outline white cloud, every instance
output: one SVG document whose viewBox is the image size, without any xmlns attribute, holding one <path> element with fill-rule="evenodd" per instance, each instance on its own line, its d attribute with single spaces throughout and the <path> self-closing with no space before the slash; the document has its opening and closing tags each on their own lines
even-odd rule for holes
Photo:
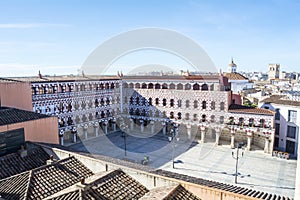
<svg viewBox="0 0 300 200">
<path fill-rule="evenodd" d="M 32 28 L 36 28 L 53 27 L 68 27 L 71 25 L 67 24 L 61 24 L 45 23 L 4 23 L 0 24 L 0 29 L 21 29 Z"/>
</svg>

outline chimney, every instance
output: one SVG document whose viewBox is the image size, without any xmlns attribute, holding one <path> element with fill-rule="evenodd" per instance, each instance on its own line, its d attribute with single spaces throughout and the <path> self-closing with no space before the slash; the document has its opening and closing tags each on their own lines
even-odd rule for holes
<svg viewBox="0 0 300 200">
<path fill-rule="evenodd" d="M 88 189 L 92 186 L 87 183 L 86 182 L 84 177 L 82 178 L 81 178 L 79 183 L 76 184 L 76 187 L 81 190 L 84 191 L 88 190 Z"/>
<path fill-rule="evenodd" d="M 27 156 L 28 152 L 27 151 L 24 147 L 25 146 L 21 145 L 21 149 L 18 151 L 19 155 L 23 158 Z"/>
<path fill-rule="evenodd" d="M 54 155 L 50 155 L 50 158 L 51 159 L 47 160 L 46 164 L 49 165 L 55 163 L 56 161 L 53 156 Z"/>
</svg>

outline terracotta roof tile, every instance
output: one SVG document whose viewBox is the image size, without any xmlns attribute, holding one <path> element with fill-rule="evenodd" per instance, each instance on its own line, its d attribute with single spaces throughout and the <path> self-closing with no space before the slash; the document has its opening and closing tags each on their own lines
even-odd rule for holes
<svg viewBox="0 0 300 200">
<path fill-rule="evenodd" d="M 65 199 L 79 199 L 80 196 L 83 199 L 103 199 L 107 200 L 122 199 L 138 199 L 145 195 L 149 190 L 144 186 L 128 175 L 121 170 L 115 170 L 111 172 L 101 173 L 99 178 L 97 175 L 87 178 L 85 185 L 80 184 L 80 189 L 76 185 L 69 188 L 65 189 L 65 193 L 61 191 L 62 194 L 47 198 L 48 199 L 56 200 Z M 89 179 L 94 179 L 96 180 L 89 181 Z"/>
<path fill-rule="evenodd" d="M 242 113 L 253 114 L 270 115 L 274 115 L 275 113 L 276 112 L 267 109 L 259 108 L 255 108 L 239 105 L 235 104 L 231 104 L 228 111 L 234 113 Z"/>
<path fill-rule="evenodd" d="M 161 187 L 152 189 L 140 199 L 143 200 L 149 200 L 147 199 L 156 200 L 200 200 L 200 198 L 199 198 L 187 190 L 182 186 L 178 184 L 177 185 L 171 186 Z"/>
<path fill-rule="evenodd" d="M 226 77 L 230 80 L 249 80 L 247 78 L 242 75 L 238 73 L 224 73 L 225 78 Z"/>
<path fill-rule="evenodd" d="M 182 185 L 178 185 L 166 198 L 163 199 L 166 200 L 200 200 L 200 198 L 199 198 L 192 193 L 185 189 Z"/>
<path fill-rule="evenodd" d="M 79 161 L 73 157 L 71 157 L 58 161 L 52 164 L 43 166 L 5 179 L 0 180 L 0 196 L 5 199 L 14 199 L 13 196 L 17 196 L 22 197 L 18 199 L 41 199 L 47 197 L 64 189 L 78 182 L 85 177 L 91 176 L 93 173 Z M 7 187 L 7 185 L 14 185 L 11 187 Z"/>
<path fill-rule="evenodd" d="M 50 117 L 50 116 L 29 111 L 22 110 L 14 108 L 4 107 L 0 107 L 0 126 L 5 125 L 16 123 L 33 120 Z"/>
<path fill-rule="evenodd" d="M 278 195 L 255 190 L 241 187 L 229 184 L 222 183 L 194 177 L 177 173 L 163 170 L 159 169 L 152 172 L 153 173 L 163 176 L 180 180 L 209 187 L 222 190 L 239 194 L 247 196 L 252 197 L 268 200 L 277 198 L 280 199 L 286 199 L 288 200 L 293 199 L 287 197 Z"/>
<path fill-rule="evenodd" d="M 20 156 L 19 153 L 14 153 L 10 154 L 0 157 L 0 179 L 3 179 L 10 176 L 39 167 L 46 164 L 46 161 L 51 157 L 40 147 L 35 147 L 27 150 L 27 156 L 23 157 Z"/>
<path fill-rule="evenodd" d="M 284 105 L 295 106 L 300 106 L 300 101 L 294 101 L 285 99 L 281 99 L 286 96 L 284 95 L 273 95 L 267 98 L 262 100 L 261 102 L 268 103 L 272 103 Z"/>
</svg>

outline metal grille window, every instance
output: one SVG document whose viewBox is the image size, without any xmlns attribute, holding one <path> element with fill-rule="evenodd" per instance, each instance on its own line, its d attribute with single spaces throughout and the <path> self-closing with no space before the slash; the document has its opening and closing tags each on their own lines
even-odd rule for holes
<svg viewBox="0 0 300 200">
<path fill-rule="evenodd" d="M 287 133 L 287 137 L 295 139 L 296 137 L 296 127 L 290 126 L 288 126 Z"/>
<path fill-rule="evenodd" d="M 275 135 L 279 135 L 280 131 L 280 124 L 276 123 L 275 126 Z"/>
<path fill-rule="evenodd" d="M 288 113 L 288 121 L 294 123 L 296 123 L 297 119 L 297 111 L 289 110 Z"/>
<path fill-rule="evenodd" d="M 276 109 L 275 112 L 276 110 L 275 119 L 276 120 L 280 120 L 280 109 Z"/>
</svg>

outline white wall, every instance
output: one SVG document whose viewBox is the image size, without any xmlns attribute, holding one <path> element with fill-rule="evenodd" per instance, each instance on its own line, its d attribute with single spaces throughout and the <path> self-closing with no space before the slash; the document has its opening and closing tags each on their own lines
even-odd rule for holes
<svg viewBox="0 0 300 200">
<path fill-rule="evenodd" d="M 271 103 L 272 104 L 264 104 L 260 107 L 264 108 L 269 107 L 269 109 L 275 111 L 276 109 L 280 109 L 280 120 L 276 120 L 275 118 L 275 122 L 274 126 L 275 128 L 275 124 L 278 123 L 280 124 L 279 141 L 279 146 L 278 146 L 280 151 L 286 151 L 286 140 L 289 140 L 295 142 L 295 146 L 294 153 L 293 157 L 297 157 L 298 145 L 299 130 L 300 118 L 300 107 L 292 106 L 288 105 L 284 105 Z M 297 111 L 297 121 L 296 123 L 288 122 L 288 114 L 289 110 L 292 110 Z M 288 126 L 292 126 L 296 127 L 296 135 L 295 139 L 289 138 L 287 138 L 287 132 Z"/>
</svg>

